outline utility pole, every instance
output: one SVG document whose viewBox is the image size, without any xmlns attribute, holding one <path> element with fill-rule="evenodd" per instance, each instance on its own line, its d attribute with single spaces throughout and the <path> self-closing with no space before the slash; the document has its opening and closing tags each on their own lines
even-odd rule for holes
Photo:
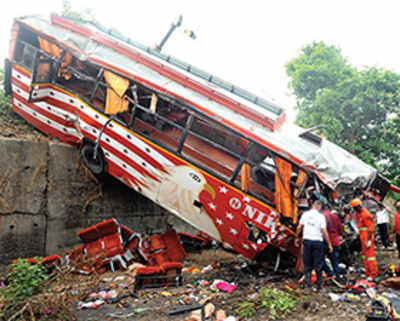
<svg viewBox="0 0 400 321">
<path fill-rule="evenodd" d="M 167 33 L 161 41 L 160 44 L 157 45 L 155 49 L 160 52 L 161 51 L 163 46 L 170 36 L 174 30 L 180 26 L 181 26 L 183 17 L 180 15 L 177 20 L 177 21 L 172 23 L 170 28 Z"/>
</svg>

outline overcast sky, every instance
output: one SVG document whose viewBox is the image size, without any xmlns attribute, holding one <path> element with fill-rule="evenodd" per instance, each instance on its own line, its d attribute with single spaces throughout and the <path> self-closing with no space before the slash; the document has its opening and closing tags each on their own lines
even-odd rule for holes
<svg viewBox="0 0 400 321">
<path fill-rule="evenodd" d="M 246 1 L 205 0 L 197 1 L 159 0 L 129 1 L 71 0 L 72 8 L 78 12 L 86 8 L 92 9 L 96 19 L 108 27 L 112 27 L 120 31 L 125 35 L 146 45 L 154 46 L 161 40 L 173 21 L 182 13 L 183 17 L 182 26 L 176 30 L 163 48 L 163 52 L 173 55 L 246 89 L 263 95 L 267 98 L 278 103 L 290 111 L 295 102 L 287 87 L 288 83 L 285 70 L 285 64 L 298 55 L 301 47 L 313 41 L 322 41 L 340 48 L 351 64 L 360 68 L 367 66 L 377 66 L 400 73 L 400 43 L 398 34 L 400 29 L 400 1 L 383 0 L 379 1 L 338 0 L 332 1 L 311 0 L 295 1 L 282 0 Z M 0 12 L 0 53 L 2 58 L 7 56 L 11 25 L 14 17 L 35 14 L 47 16 L 51 12 L 62 12 L 62 0 L 43 0 L 39 1 L 21 0 L 7 2 L 7 7 Z M 192 29 L 198 37 L 195 41 L 182 33 L 186 29 Z"/>
</svg>

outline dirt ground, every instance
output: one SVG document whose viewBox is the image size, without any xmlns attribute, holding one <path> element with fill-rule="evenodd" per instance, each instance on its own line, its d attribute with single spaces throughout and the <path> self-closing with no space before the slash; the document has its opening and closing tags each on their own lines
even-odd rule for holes
<svg viewBox="0 0 400 321">
<path fill-rule="evenodd" d="M 105 320 L 119 320 L 112 317 L 112 312 L 122 312 L 126 316 L 136 308 L 145 307 L 150 309 L 146 311 L 126 318 L 124 320 L 141 320 L 145 321 L 164 320 L 187 320 L 191 313 L 182 314 L 174 317 L 168 316 L 168 311 L 182 307 L 182 298 L 192 297 L 192 303 L 208 297 L 217 310 L 222 308 L 228 315 L 232 315 L 239 319 L 235 309 L 240 303 L 251 299 L 260 287 L 265 287 L 284 290 L 286 284 L 298 284 L 299 276 L 294 276 L 287 270 L 275 273 L 267 268 L 262 268 L 232 254 L 220 251 L 208 250 L 199 255 L 191 254 L 185 262 L 185 266 L 192 266 L 201 268 L 215 262 L 216 258 L 221 263 L 220 267 L 206 273 L 192 274 L 185 277 L 184 286 L 176 288 L 154 290 L 150 289 L 139 291 L 139 298 L 125 301 L 125 306 L 111 305 L 102 306 L 99 310 L 82 310 L 76 313 L 78 320 L 101 320 L 100 315 Z M 297 309 L 286 316 L 281 320 L 302 320 L 315 321 L 330 320 L 334 321 L 365 320 L 370 300 L 366 294 L 360 294 L 360 301 L 350 302 L 332 302 L 329 293 L 344 294 L 346 290 L 338 287 L 329 280 L 320 292 L 312 291 L 304 291 L 300 289 L 289 291 L 297 300 Z M 198 286 L 193 288 L 188 286 L 197 280 L 208 280 L 211 284 L 214 279 L 222 279 L 229 282 L 233 282 L 239 286 L 231 295 L 220 291 L 214 292 L 207 287 Z M 398 265 L 397 252 L 376 250 L 382 272 L 386 266 L 391 263 Z M 266 309 L 260 309 L 255 316 L 246 320 L 273 320 Z M 350 278 L 356 280 L 362 276 L 358 273 L 351 273 Z M 172 295 L 166 298 L 161 294 L 167 290 Z M 385 292 L 397 293 L 391 289 L 384 289 Z M 245 269 L 239 268 L 247 265 Z"/>
<path fill-rule="evenodd" d="M 283 317 L 277 317 L 275 320 L 332 321 L 365 320 L 370 301 L 366 294 L 362 293 L 359 300 L 350 302 L 332 301 L 328 294 L 332 293 L 340 295 L 346 293 L 346 289 L 340 288 L 328 281 L 320 292 L 301 290 L 298 285 L 299 276 L 291 273 L 291 269 L 280 270 L 276 273 L 272 271 L 271 267 L 259 266 L 237 255 L 218 249 L 210 249 L 198 254 L 188 254 L 183 263 L 185 268 L 195 267 L 201 270 L 211 264 L 215 265 L 209 272 L 185 273 L 182 287 L 138 289 L 134 296 L 130 296 L 115 303 L 106 303 L 95 309 L 78 309 L 78 300 L 87 302 L 89 294 L 103 290 L 116 289 L 121 296 L 127 289 L 124 285 L 114 281 L 119 277 L 126 281 L 126 274 L 120 271 L 96 276 L 87 276 L 72 274 L 57 281 L 48 292 L 47 297 L 32 302 L 39 304 L 48 303 L 42 307 L 48 310 L 35 320 L 68 320 L 55 313 L 61 303 L 73 316 L 74 320 L 108 320 L 131 320 L 154 321 L 163 320 L 178 321 L 189 320 L 190 312 L 170 316 L 168 312 L 205 302 L 212 303 L 216 310 L 224 310 L 227 316 L 234 316 L 236 320 L 274 320 L 272 316 L 268 308 L 259 308 L 255 316 L 248 318 L 240 317 L 236 311 L 239 304 L 253 301 L 261 287 L 276 289 L 289 293 L 296 301 L 296 310 Z M 0 136 L 9 137 L 27 137 L 25 125 L 21 125 L 13 115 L 0 116 Z M 381 274 L 389 264 L 399 265 L 400 261 L 396 251 L 377 250 L 376 252 Z M 216 279 L 236 284 L 238 288 L 230 294 L 210 287 Z M 32 139 L 49 139 L 30 127 L 28 136 Z M 378 293 L 386 292 L 400 295 L 400 290 L 378 287 Z M 360 272 L 351 272 L 348 282 L 363 278 Z M 7 266 L 0 266 L 0 276 L 6 276 Z M 363 265 L 359 264 L 354 266 L 355 270 Z M 216 320 L 214 316 L 207 320 Z"/>
<path fill-rule="evenodd" d="M 290 269 L 274 272 L 267 266 L 261 266 L 234 254 L 218 249 L 210 249 L 198 254 L 188 254 L 184 262 L 184 268 L 196 268 L 200 270 L 211 264 L 215 267 L 211 271 L 184 274 L 183 285 L 177 287 L 138 289 L 135 293 L 135 297 L 130 296 L 115 303 L 108 302 L 95 309 L 84 309 L 78 310 L 78 302 L 72 300 L 69 308 L 76 320 L 139 320 L 146 321 L 167 320 L 176 321 L 190 320 L 190 312 L 169 316 L 168 311 L 189 307 L 201 303 L 211 303 L 216 310 L 224 310 L 227 316 L 235 316 L 237 320 L 306 320 L 311 321 L 330 320 L 334 321 L 365 320 L 371 301 L 365 293 L 359 294 L 359 300 L 351 302 L 333 302 L 328 294 L 333 293 L 340 295 L 346 293 L 346 289 L 340 288 L 330 281 L 326 282 L 324 288 L 319 292 L 302 290 L 298 285 L 299 276 L 293 275 Z M 240 318 L 236 310 L 239 304 L 252 301 L 262 287 L 281 290 L 289 293 L 296 301 L 296 310 L 288 314 L 283 318 L 272 318 L 268 308 L 259 308 L 255 316 L 248 318 Z M 69 275 L 69 279 L 57 283 L 54 298 L 64 292 L 75 291 L 73 286 L 80 286 L 80 291 L 86 291 L 86 298 L 91 293 L 103 290 L 116 289 L 121 297 L 127 287 L 122 283 L 127 283 L 127 274 L 121 271 L 110 272 L 97 276 Z M 376 250 L 381 273 L 390 264 L 398 265 L 400 261 L 396 251 Z M 218 279 L 237 285 L 237 289 L 230 294 L 211 287 L 213 281 Z M 378 287 L 378 292 L 394 293 L 400 295 L 400 291 L 388 288 Z M 361 273 L 351 272 L 348 282 L 362 278 Z M 50 313 L 45 320 L 64 319 L 51 314 L 51 309 L 49 305 Z M 85 289 L 85 283 L 93 285 Z M 382 280 L 389 276 L 381 276 Z M 214 317 L 206 320 L 215 320 Z M 97 278 L 97 282 L 91 282 Z M 356 264 L 354 268 L 360 267 Z"/>
</svg>

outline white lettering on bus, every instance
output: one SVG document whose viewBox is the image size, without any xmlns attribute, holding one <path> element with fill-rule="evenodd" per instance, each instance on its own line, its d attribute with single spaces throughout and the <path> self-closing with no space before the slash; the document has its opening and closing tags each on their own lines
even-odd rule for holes
<svg viewBox="0 0 400 321">
<path fill-rule="evenodd" d="M 266 214 L 260 211 L 259 210 L 259 214 L 256 220 L 256 222 L 260 223 L 261 225 L 264 218 L 266 215 Z"/>
<path fill-rule="evenodd" d="M 242 204 L 241 205 L 241 201 L 237 198 L 231 198 L 229 202 L 229 203 L 232 208 L 236 210 L 240 208 Z"/>
<path fill-rule="evenodd" d="M 243 212 L 243 215 L 247 216 L 251 219 L 253 219 L 256 213 L 257 209 L 250 206 L 251 205 L 246 204 L 246 206 Z"/>
<path fill-rule="evenodd" d="M 277 215 L 277 213 L 273 211 L 270 212 L 269 215 L 252 206 L 248 204 L 245 204 L 245 206 L 241 214 L 256 222 L 263 225 L 268 228 L 269 228 L 273 227 L 276 223 Z M 242 205 L 241 201 L 238 198 L 234 197 L 229 200 L 229 203 L 232 209 L 236 210 L 241 209 Z"/>
</svg>

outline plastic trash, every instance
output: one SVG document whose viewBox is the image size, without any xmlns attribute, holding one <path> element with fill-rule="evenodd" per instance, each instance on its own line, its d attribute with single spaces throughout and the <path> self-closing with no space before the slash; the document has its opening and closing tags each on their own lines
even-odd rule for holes
<svg viewBox="0 0 400 321">
<path fill-rule="evenodd" d="M 149 310 L 151 308 L 137 308 L 133 310 L 133 312 L 138 314 L 141 313 L 142 313 Z"/>
<path fill-rule="evenodd" d="M 368 288 L 366 291 L 367 294 L 370 299 L 375 299 L 376 297 L 376 290 L 373 288 Z"/>
<path fill-rule="evenodd" d="M 201 273 L 205 273 L 213 270 L 214 269 L 212 265 L 209 265 L 207 266 L 203 268 L 202 267 Z"/>
<path fill-rule="evenodd" d="M 325 258 L 325 262 L 327 266 L 328 266 L 331 271 L 333 271 L 333 267 L 331 261 L 327 258 Z"/>
<path fill-rule="evenodd" d="M 225 320 L 227 316 L 226 315 L 225 311 L 221 309 L 219 310 L 217 310 L 215 314 L 215 318 L 217 321 L 224 320 Z"/>
<path fill-rule="evenodd" d="M 236 287 L 238 286 L 230 284 L 224 281 L 221 282 L 217 283 L 216 286 L 219 290 L 221 290 L 230 294 L 231 293 L 238 288 Z"/>
<path fill-rule="evenodd" d="M 333 302 L 336 302 L 340 300 L 341 298 L 341 296 L 334 293 L 330 293 L 328 294 L 330 298 Z"/>
<path fill-rule="evenodd" d="M 342 296 L 343 297 L 343 301 L 348 302 L 357 302 L 361 300 L 361 297 L 358 295 L 353 294 L 349 293 L 347 293 Z"/>
<path fill-rule="evenodd" d="M 98 309 L 100 305 L 104 304 L 105 301 L 103 300 L 97 300 L 93 302 L 83 302 L 79 301 L 78 304 L 78 310 L 81 310 L 85 308 L 94 309 Z"/>
</svg>

